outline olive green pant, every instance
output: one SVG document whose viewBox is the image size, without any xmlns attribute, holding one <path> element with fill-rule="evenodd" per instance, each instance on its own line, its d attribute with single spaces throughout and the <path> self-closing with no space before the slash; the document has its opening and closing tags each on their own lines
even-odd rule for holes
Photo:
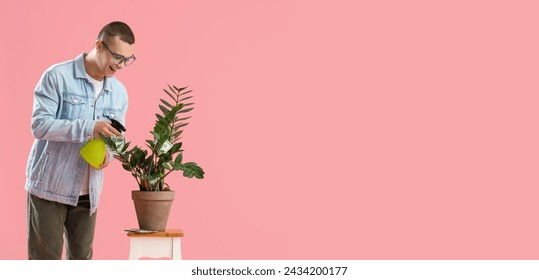
<svg viewBox="0 0 539 280">
<path fill-rule="evenodd" d="M 66 258 L 70 260 L 87 260 L 92 259 L 93 251 L 93 242 L 95 229 L 96 217 L 97 212 L 90 216 L 89 214 L 90 202 L 88 196 L 80 196 L 77 206 L 73 206 L 42 199 L 28 193 L 27 206 L 28 251 L 28 259 L 33 260 L 58 260 L 62 259 L 62 255 L 65 235 L 66 247 Z"/>
</svg>

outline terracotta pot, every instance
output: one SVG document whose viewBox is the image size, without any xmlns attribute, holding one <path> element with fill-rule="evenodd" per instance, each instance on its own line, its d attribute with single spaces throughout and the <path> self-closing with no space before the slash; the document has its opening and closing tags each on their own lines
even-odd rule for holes
<svg viewBox="0 0 539 280">
<path fill-rule="evenodd" d="M 170 211 L 175 195 L 175 191 L 132 191 L 132 196 L 140 229 L 159 231 L 165 231 Z"/>
</svg>

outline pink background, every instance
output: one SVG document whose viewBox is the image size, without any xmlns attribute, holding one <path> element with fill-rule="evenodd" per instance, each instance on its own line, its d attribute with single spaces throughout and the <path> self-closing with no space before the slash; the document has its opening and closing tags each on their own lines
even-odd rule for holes
<svg viewBox="0 0 539 280">
<path fill-rule="evenodd" d="M 151 1 L 152 5 L 131 1 L 91 1 L 83 5 L 75 1 L 17 1 L 1 1 L 0 34 L 0 65 L 2 146 L 0 216 L 3 226 L 0 241 L 0 259 L 26 259 L 26 196 L 24 189 L 26 160 L 33 139 L 30 130 L 33 90 L 42 72 L 49 66 L 89 51 L 100 28 L 111 20 L 123 20 L 132 26 L 136 36 L 137 62 L 117 75 L 130 91 L 127 138 L 140 145 L 149 137 L 159 99 L 166 84 L 189 85 L 194 91 L 196 106 L 184 135 L 185 158 L 204 166 L 207 177 L 203 180 L 187 180 L 177 173 L 168 180 L 178 194 L 168 226 L 184 229 L 183 254 L 185 259 L 539 259 L 538 185 L 539 153 L 538 107 L 539 77 L 539 22 L 537 1 L 292 1 Z M 127 259 L 128 239 L 122 230 L 137 226 L 129 191 L 135 189 L 135 180 L 116 163 L 106 171 L 106 183 L 99 212 L 95 243 L 95 259 Z"/>
</svg>

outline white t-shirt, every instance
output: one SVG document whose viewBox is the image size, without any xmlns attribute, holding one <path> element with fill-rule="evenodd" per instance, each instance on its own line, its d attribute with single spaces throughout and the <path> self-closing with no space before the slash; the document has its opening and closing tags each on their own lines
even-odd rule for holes
<svg viewBox="0 0 539 280">
<path fill-rule="evenodd" d="M 94 97 L 97 99 L 99 96 L 102 90 L 103 90 L 104 80 L 99 81 L 94 79 L 86 73 L 86 77 L 91 84 L 93 85 L 94 93 Z M 86 171 L 83 179 L 83 183 L 80 195 L 85 195 L 89 194 L 89 177 L 90 165 L 88 165 L 88 167 Z"/>
<path fill-rule="evenodd" d="M 93 86 L 94 90 L 94 94 L 95 98 L 97 98 L 101 92 L 103 88 L 104 80 L 98 81 L 93 78 L 86 73 L 86 77 L 88 80 Z"/>
</svg>

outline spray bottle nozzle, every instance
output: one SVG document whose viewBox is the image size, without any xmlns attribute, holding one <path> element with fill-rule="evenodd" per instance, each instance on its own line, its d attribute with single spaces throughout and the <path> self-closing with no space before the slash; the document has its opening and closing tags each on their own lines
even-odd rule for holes
<svg viewBox="0 0 539 280">
<path fill-rule="evenodd" d="M 111 119 L 111 124 L 117 131 L 121 132 L 125 132 L 126 130 L 126 129 L 121 123 L 114 119 Z"/>
</svg>

